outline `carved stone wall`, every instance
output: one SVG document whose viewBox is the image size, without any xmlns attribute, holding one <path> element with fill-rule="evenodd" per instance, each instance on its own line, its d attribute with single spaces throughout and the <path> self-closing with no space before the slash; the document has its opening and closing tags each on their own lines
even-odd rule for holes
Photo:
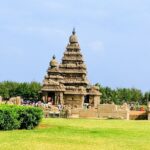
<svg viewBox="0 0 150 150">
<path fill-rule="evenodd" d="M 58 101 L 58 97 L 61 104 L 67 105 L 71 105 L 73 107 L 77 107 L 82 108 L 83 106 L 84 101 L 84 97 L 88 95 L 89 97 L 89 105 L 96 108 L 100 101 L 100 93 L 98 88 L 94 86 L 90 86 L 90 89 L 86 89 L 89 87 L 89 82 L 87 79 L 87 69 L 83 59 L 83 54 L 82 56 L 81 51 L 75 31 L 73 31 L 72 34 L 69 39 L 69 43 L 67 46 L 63 56 L 62 59 L 61 63 L 59 65 L 54 55 L 53 57 L 49 64 L 48 70 L 43 82 L 43 86 L 41 90 L 43 98 L 45 102 L 49 99 L 47 98 L 51 96 L 55 97 L 55 101 L 57 105 Z"/>
<path fill-rule="evenodd" d="M 64 101 L 65 99 L 64 103 L 65 105 L 69 105 L 73 107 L 72 108 L 80 107 L 80 109 L 83 105 L 83 101 L 84 99 L 82 95 L 75 95 L 71 94 L 73 95 L 64 95 Z"/>
<path fill-rule="evenodd" d="M 114 104 L 100 104 L 98 107 L 98 117 L 101 118 L 107 118 L 126 119 L 128 120 L 129 118 L 129 110 L 127 106 L 126 107 L 124 106 L 118 106 Z"/>
</svg>

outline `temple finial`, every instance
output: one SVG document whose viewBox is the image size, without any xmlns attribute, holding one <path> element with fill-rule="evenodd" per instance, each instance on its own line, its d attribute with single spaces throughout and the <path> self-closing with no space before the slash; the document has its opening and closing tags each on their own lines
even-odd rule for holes
<svg viewBox="0 0 150 150">
<path fill-rule="evenodd" d="M 57 58 L 55 57 L 57 56 L 53 55 L 53 59 Z"/>
<path fill-rule="evenodd" d="M 76 32 L 74 27 L 72 32 L 73 36 Z"/>
</svg>

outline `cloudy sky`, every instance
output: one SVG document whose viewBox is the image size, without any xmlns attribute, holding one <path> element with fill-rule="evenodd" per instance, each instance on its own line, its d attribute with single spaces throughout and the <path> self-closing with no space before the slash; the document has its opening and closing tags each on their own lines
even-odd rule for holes
<svg viewBox="0 0 150 150">
<path fill-rule="evenodd" d="M 98 82 L 105 86 L 109 86 L 113 88 L 122 87 L 135 87 L 146 91 L 150 90 L 150 0 L 123 0 L 125 1 L 117 0 L 26 0 L 22 1 L 18 0 L 0 0 L 0 81 L 9 80 L 23 82 L 37 81 L 42 82 L 44 76 L 48 67 L 52 55 L 55 54 L 60 63 L 64 51 L 73 28 L 76 27 L 76 30 L 84 58 L 88 68 L 88 78 L 93 84 Z"/>
</svg>

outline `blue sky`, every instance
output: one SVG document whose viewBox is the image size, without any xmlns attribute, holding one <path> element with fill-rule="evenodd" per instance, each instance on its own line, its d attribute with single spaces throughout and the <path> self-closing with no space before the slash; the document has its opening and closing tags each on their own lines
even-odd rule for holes
<svg viewBox="0 0 150 150">
<path fill-rule="evenodd" d="M 23 1 L 17 0 L 9 1 L 11 0 L 0 0 L 0 77 L 0 81 L 9 80 L 23 82 L 37 81 L 42 82 L 44 76 L 48 67 L 52 55 L 55 54 L 60 63 L 61 59 L 73 27 L 76 27 L 78 37 L 84 58 L 88 68 L 88 77 L 91 83 L 100 83 L 104 86 L 109 86 L 113 88 L 122 87 L 135 87 L 145 91 L 150 91 L 150 8 L 150 0 L 127 0 L 123 1 L 119 0 L 42 0 L 27 0 Z"/>
</svg>

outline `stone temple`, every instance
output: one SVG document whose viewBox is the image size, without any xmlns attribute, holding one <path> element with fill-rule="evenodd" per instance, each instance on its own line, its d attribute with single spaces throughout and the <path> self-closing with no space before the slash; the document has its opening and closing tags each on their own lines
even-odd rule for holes
<svg viewBox="0 0 150 150">
<path fill-rule="evenodd" d="M 73 108 L 81 108 L 85 105 L 89 105 L 91 107 L 97 108 L 97 107 L 100 102 L 100 95 L 99 88 L 96 86 L 92 86 L 87 79 L 87 70 L 86 65 L 85 65 L 83 60 L 83 56 L 81 53 L 80 45 L 79 45 L 75 30 L 73 30 L 72 34 L 69 39 L 69 43 L 67 46 L 62 59 L 62 61 L 59 65 L 54 55 L 50 62 L 49 67 L 47 71 L 47 75 L 44 77 L 42 89 L 41 89 L 43 101 L 46 102 L 50 102 L 54 105 L 58 105 L 58 104 L 71 106 Z"/>
</svg>

